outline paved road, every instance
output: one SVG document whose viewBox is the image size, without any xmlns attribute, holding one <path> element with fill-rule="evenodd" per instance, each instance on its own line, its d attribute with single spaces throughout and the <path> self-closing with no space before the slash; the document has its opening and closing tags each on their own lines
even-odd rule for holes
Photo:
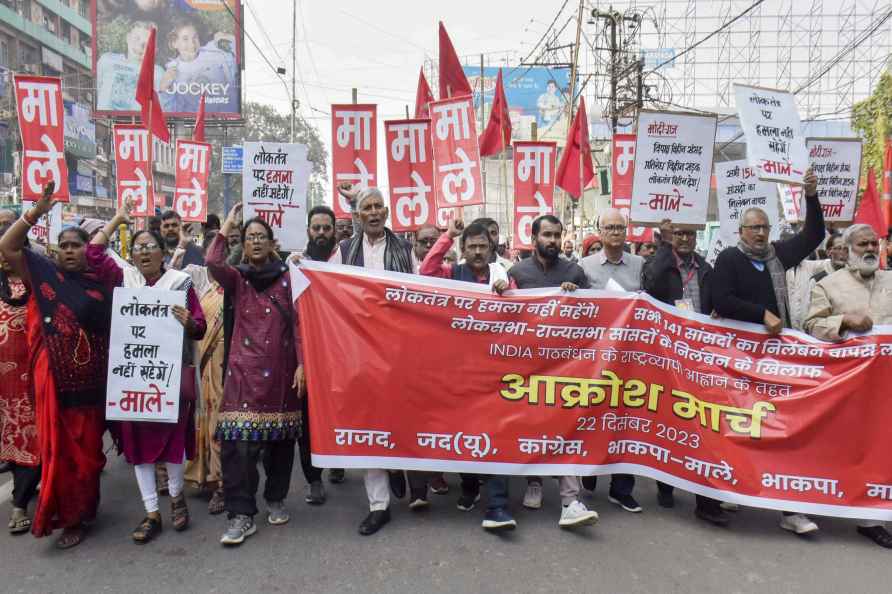
<svg viewBox="0 0 892 594">
<path fill-rule="evenodd" d="M 584 500 L 601 513 L 601 524 L 575 533 L 558 529 L 559 502 L 556 481 L 547 481 L 543 510 L 527 511 L 520 507 L 523 481 L 512 482 L 512 503 L 520 529 L 504 537 L 487 534 L 479 526 L 481 512 L 462 513 L 455 508 L 457 478 L 449 476 L 452 494 L 432 497 L 434 505 L 426 512 L 412 513 L 403 501 L 393 506 L 393 521 L 374 537 L 361 537 L 355 532 L 366 507 L 360 471 L 348 471 L 347 483 L 328 486 L 329 502 L 319 509 L 302 503 L 304 482 L 297 469 L 289 502 L 292 523 L 274 528 L 261 523 L 258 533 L 237 550 L 226 550 L 217 543 L 225 520 L 206 515 L 203 499 L 190 498 L 194 524 L 185 534 L 166 529 L 159 539 L 143 548 L 132 544 L 128 534 L 143 516 L 132 470 L 120 459 L 113 459 L 104 475 L 101 518 L 81 547 L 65 552 L 56 551 L 51 540 L 0 533 L 0 592 L 159 592 L 170 593 L 234 592 L 358 592 L 430 593 L 493 592 L 595 592 L 628 593 L 681 592 L 760 593 L 889 593 L 892 589 L 892 551 L 883 550 L 856 534 L 849 520 L 820 519 L 822 530 L 815 538 L 798 538 L 777 528 L 777 512 L 746 509 L 737 514 L 731 529 L 716 528 L 692 518 L 693 496 L 678 492 L 676 509 L 664 510 L 656 507 L 654 481 L 641 479 L 636 491 L 646 511 L 631 515 L 606 502 L 606 481 L 600 481 L 598 492 Z M 7 500 L 0 505 L 5 518 L 10 506 Z"/>
</svg>

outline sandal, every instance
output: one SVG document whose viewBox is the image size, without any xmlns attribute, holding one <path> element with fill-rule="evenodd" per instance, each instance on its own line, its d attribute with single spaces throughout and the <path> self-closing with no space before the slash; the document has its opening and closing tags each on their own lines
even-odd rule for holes
<svg viewBox="0 0 892 594">
<path fill-rule="evenodd" d="M 217 515 L 225 511 L 225 501 L 224 494 L 222 489 L 216 489 L 213 493 L 208 505 L 208 511 L 210 515 Z"/>
<path fill-rule="evenodd" d="M 145 544 L 149 542 L 159 535 L 162 531 L 162 523 L 160 515 L 153 516 L 146 516 L 132 533 L 132 537 L 135 543 L 140 544 Z"/>
<path fill-rule="evenodd" d="M 173 526 L 176 531 L 184 531 L 188 526 L 190 518 L 185 496 L 182 492 L 180 495 L 171 499 L 171 521 Z"/>
<path fill-rule="evenodd" d="M 63 550 L 73 548 L 81 543 L 85 535 L 85 526 L 81 525 L 71 528 L 65 528 L 62 534 L 56 542 L 56 548 Z"/>
<path fill-rule="evenodd" d="M 10 534 L 21 534 L 29 531 L 32 523 L 31 519 L 27 517 L 27 510 L 20 508 L 13 508 L 10 520 L 8 526 Z"/>
</svg>

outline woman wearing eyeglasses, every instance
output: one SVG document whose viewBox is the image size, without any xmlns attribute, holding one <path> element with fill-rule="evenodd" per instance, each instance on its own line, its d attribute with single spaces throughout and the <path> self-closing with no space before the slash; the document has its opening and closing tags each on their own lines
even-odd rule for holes
<svg viewBox="0 0 892 594">
<path fill-rule="evenodd" d="M 129 205 L 125 204 L 117 212 L 114 218 L 94 236 L 87 250 L 87 261 L 109 288 L 120 286 L 128 288 L 150 287 L 163 290 L 186 291 L 186 307 L 173 306 L 173 315 L 184 327 L 185 337 L 181 370 L 179 417 L 177 423 L 160 423 L 140 421 L 117 422 L 113 432 L 127 462 L 133 465 L 146 512 L 146 516 L 132 532 L 132 539 L 138 544 L 147 544 L 162 532 L 162 525 L 155 474 L 155 464 L 165 464 L 169 479 L 168 488 L 171 499 L 171 522 L 175 531 L 184 531 L 189 525 L 189 514 L 183 490 L 185 460 L 194 458 L 195 442 L 195 416 L 196 388 L 192 341 L 200 340 L 206 332 L 206 322 L 190 276 L 184 272 L 167 268 L 163 264 L 163 241 L 157 232 L 146 230 L 137 231 L 132 238 L 132 265 L 121 266 L 106 253 L 106 243 L 121 224 L 129 223 Z"/>
<path fill-rule="evenodd" d="M 295 441 L 300 431 L 300 395 L 303 383 L 299 338 L 296 329 L 297 316 L 291 298 L 290 276 L 287 267 L 275 253 L 275 238 L 269 225 L 261 218 L 252 218 L 245 223 L 241 230 L 244 258 L 243 264 L 232 266 L 226 263 L 225 237 L 238 226 L 242 207 L 238 205 L 229 213 L 220 233 L 211 244 L 206 259 L 211 276 L 223 287 L 226 303 L 225 342 L 227 350 L 227 365 L 224 375 L 224 391 L 216 434 L 221 443 L 224 497 L 229 524 L 220 542 L 226 545 L 239 545 L 256 531 L 254 517 L 257 513 L 256 497 L 259 481 L 257 465 L 262 461 L 267 476 L 263 495 L 267 505 L 267 522 L 272 525 L 286 524 L 290 518 L 283 503 L 288 493 L 295 452 Z"/>
</svg>

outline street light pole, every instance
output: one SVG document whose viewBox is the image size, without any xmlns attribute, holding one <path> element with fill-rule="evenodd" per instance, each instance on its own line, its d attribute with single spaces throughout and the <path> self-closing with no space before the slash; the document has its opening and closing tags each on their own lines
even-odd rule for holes
<svg viewBox="0 0 892 594">
<path fill-rule="evenodd" d="M 290 142 L 295 142 L 296 115 L 297 104 L 296 89 L 296 38 L 297 16 L 297 4 L 298 0 L 293 0 L 292 5 L 292 45 L 291 43 L 292 57 L 291 84 L 291 119 Z"/>
</svg>

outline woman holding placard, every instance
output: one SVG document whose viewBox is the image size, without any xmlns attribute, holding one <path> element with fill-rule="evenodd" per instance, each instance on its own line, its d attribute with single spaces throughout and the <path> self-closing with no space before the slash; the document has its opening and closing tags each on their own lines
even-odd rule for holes
<svg viewBox="0 0 892 594">
<path fill-rule="evenodd" d="M 56 544 L 61 549 L 72 548 L 83 540 L 87 523 L 95 519 L 99 502 L 100 473 L 105 464 L 102 446 L 111 308 L 111 295 L 86 262 L 87 233 L 81 228 L 65 228 L 58 236 L 58 253 L 54 261 L 25 248 L 25 240 L 29 229 L 52 208 L 55 184 L 51 182 L 44 187 L 43 196 L 0 237 L 0 252 L 12 271 L 30 290 L 27 320 L 31 357 L 30 372 L 33 383 L 41 467 L 41 486 L 32 526 L 34 536 L 45 536 L 60 528 L 64 530 Z"/>
<path fill-rule="evenodd" d="M 189 522 L 189 515 L 183 490 L 185 459 L 193 459 L 195 447 L 195 414 L 196 388 L 192 341 L 202 339 L 206 330 L 206 322 L 190 276 L 185 272 L 165 268 L 163 264 L 163 241 L 157 233 L 147 230 L 137 231 L 132 238 L 132 266 L 122 267 L 106 253 L 106 245 L 110 237 L 120 225 L 129 222 L 129 205 L 124 204 L 115 216 L 93 239 L 87 251 L 87 258 L 90 265 L 107 285 L 131 288 L 151 287 L 155 289 L 185 291 L 187 307 L 173 306 L 173 314 L 184 327 L 187 339 L 184 343 L 180 389 L 179 417 L 177 423 L 162 423 L 142 421 L 124 421 L 117 424 L 114 433 L 119 446 L 128 462 L 134 466 L 137 480 L 147 515 L 132 533 L 133 540 L 139 544 L 148 543 L 161 532 L 162 526 L 155 475 L 155 463 L 165 463 L 169 478 L 168 488 L 171 499 L 171 522 L 176 531 L 186 530 Z"/>
</svg>

